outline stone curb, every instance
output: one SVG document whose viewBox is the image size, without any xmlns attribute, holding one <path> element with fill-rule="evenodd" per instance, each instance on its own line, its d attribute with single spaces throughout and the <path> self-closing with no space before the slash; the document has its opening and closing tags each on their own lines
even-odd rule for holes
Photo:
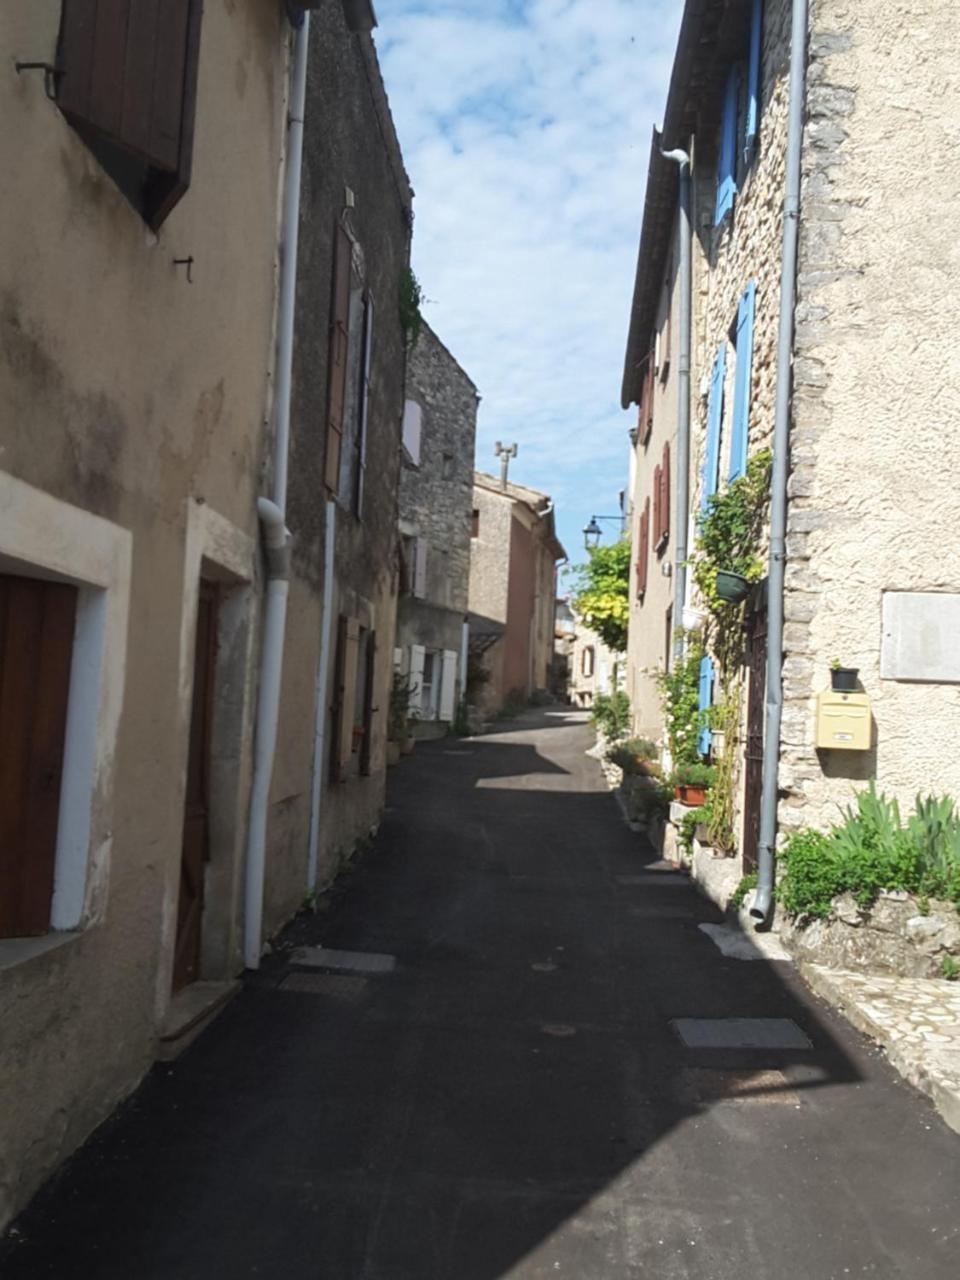
<svg viewBox="0 0 960 1280">
<path fill-rule="evenodd" d="M 890 1063 L 905 1080 L 931 1099 L 946 1124 L 960 1134 L 960 1090 L 946 1080 L 947 1072 L 942 1069 L 936 1054 L 930 1051 L 920 1051 L 908 1045 L 899 1043 L 891 1036 L 889 1027 L 875 1020 L 861 1005 L 854 991 L 849 990 L 843 980 L 847 974 L 803 961 L 795 961 L 799 973 L 812 991 L 838 1011 L 857 1029 L 877 1043 Z"/>
</svg>

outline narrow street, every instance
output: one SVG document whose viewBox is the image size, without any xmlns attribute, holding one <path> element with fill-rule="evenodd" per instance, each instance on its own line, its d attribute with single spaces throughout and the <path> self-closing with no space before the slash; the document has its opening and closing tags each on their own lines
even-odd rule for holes
<svg viewBox="0 0 960 1280">
<path fill-rule="evenodd" d="M 787 966 L 725 959 L 698 925 L 721 917 L 681 876 L 662 868 L 623 822 L 594 761 L 584 755 L 591 734 L 581 713 L 530 710 L 489 737 L 423 743 L 392 772 L 387 816 L 375 845 L 345 878 L 327 909 L 299 919 L 220 1019 L 173 1064 L 162 1065 L 36 1200 L 0 1250 L 3 1280 L 214 1280 L 254 1276 L 300 1280 L 494 1280 L 503 1277 L 824 1280 L 848 1276 L 940 1280 L 956 1274 L 958 1142 L 924 1099 L 902 1084 L 869 1045 L 809 996 Z M 789 1048 L 686 1048 L 673 1019 L 788 1019 Z M 295 947 L 318 946 L 396 958 L 382 973 L 327 972 L 292 962 Z"/>
</svg>

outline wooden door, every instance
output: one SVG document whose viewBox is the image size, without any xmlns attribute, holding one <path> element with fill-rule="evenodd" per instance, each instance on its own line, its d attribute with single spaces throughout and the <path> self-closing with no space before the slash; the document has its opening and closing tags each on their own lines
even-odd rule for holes
<svg viewBox="0 0 960 1280">
<path fill-rule="evenodd" d="M 60 790 L 78 589 L 70 585 L 9 575 L 0 575 L 0 937 L 38 936 L 49 931 L 59 814 Z"/>
<path fill-rule="evenodd" d="M 211 583 L 201 583 L 198 602 L 193 688 L 183 829 L 177 928 L 172 989 L 176 991 L 199 978 L 205 865 L 209 858 L 209 784 L 218 605 L 216 589 Z"/>
<path fill-rule="evenodd" d="M 767 615 L 765 610 L 748 615 L 748 694 L 747 727 L 744 758 L 745 784 L 742 849 L 744 875 L 756 870 L 759 835 L 762 778 L 767 650 Z"/>
</svg>

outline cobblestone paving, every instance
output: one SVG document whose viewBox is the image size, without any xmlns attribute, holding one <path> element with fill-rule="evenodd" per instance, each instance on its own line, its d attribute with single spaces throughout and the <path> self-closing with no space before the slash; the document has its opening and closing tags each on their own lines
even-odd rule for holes
<svg viewBox="0 0 960 1280">
<path fill-rule="evenodd" d="M 910 1082 L 932 1097 L 947 1123 L 960 1133 L 960 983 L 940 980 L 877 976 L 832 970 L 821 966 L 803 966 L 802 970 L 818 993 L 839 1007 L 856 1026 L 884 1046 L 892 1063 Z"/>
</svg>

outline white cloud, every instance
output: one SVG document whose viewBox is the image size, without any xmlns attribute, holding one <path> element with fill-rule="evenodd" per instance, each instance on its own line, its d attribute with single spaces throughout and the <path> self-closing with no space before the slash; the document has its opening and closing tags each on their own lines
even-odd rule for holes
<svg viewBox="0 0 960 1280">
<path fill-rule="evenodd" d="M 612 512 L 626 471 L 628 417 L 619 408 L 619 390 L 652 124 L 661 118 L 682 6 L 680 0 L 400 0 L 382 1 L 377 42 L 405 159 L 416 192 L 414 265 L 428 300 L 425 316 L 482 390 L 477 465 L 492 470 L 494 440 L 519 441 L 520 455 L 511 472 L 518 480 L 551 493 L 557 503 L 561 534 L 572 558 L 581 558 L 580 530 L 593 511 Z"/>
</svg>

